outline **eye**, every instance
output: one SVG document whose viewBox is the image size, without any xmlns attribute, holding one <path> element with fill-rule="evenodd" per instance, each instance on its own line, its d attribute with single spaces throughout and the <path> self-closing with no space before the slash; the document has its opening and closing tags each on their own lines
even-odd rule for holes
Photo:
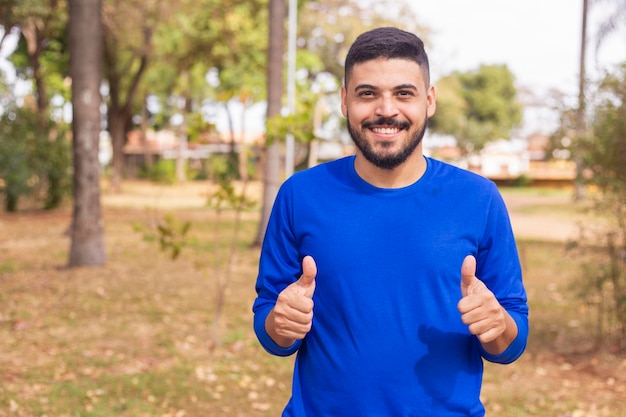
<svg viewBox="0 0 626 417">
<path fill-rule="evenodd" d="M 374 92 L 369 90 L 362 90 L 364 91 L 360 91 L 358 94 L 359 97 L 372 97 L 374 96 Z"/>
<path fill-rule="evenodd" d="M 397 95 L 401 97 L 413 97 L 414 95 L 412 91 L 408 90 L 402 90 L 398 92 Z"/>
</svg>

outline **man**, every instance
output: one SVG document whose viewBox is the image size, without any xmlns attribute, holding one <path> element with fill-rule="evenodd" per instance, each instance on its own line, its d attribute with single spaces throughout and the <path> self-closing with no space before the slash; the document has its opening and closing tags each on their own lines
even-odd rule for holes
<svg viewBox="0 0 626 417">
<path fill-rule="evenodd" d="M 272 354 L 286 356 L 297 352 L 291 398 L 282 415 L 288 417 L 337 417 L 484 416 L 484 408 L 479 399 L 484 359 L 499 363 L 511 363 L 524 352 L 528 333 L 528 308 L 517 251 L 505 205 L 495 185 L 487 179 L 422 155 L 422 141 L 428 119 L 435 113 L 435 88 L 430 84 L 429 65 L 422 41 L 412 34 L 393 28 L 379 28 L 358 36 L 346 58 L 344 84 L 342 88 L 342 110 L 357 150 L 356 154 L 293 175 L 282 186 L 276 200 L 262 248 L 254 307 L 254 328 L 262 346 Z"/>
</svg>

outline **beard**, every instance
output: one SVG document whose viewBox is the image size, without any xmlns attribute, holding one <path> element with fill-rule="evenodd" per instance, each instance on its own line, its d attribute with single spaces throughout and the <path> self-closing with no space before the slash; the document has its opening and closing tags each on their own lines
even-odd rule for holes
<svg viewBox="0 0 626 417">
<path fill-rule="evenodd" d="M 371 144 L 360 132 L 353 128 L 348 114 L 347 119 L 348 131 L 353 141 L 365 158 L 368 161 L 377 167 L 382 169 L 391 170 L 399 166 L 409 158 L 421 142 L 425 133 L 427 126 L 428 118 L 426 115 L 422 126 L 410 136 L 409 140 L 403 144 L 402 148 L 396 152 L 386 152 L 376 151 Z M 381 118 L 377 120 L 368 122 L 363 122 L 361 126 L 361 132 L 363 132 L 373 125 L 381 125 L 406 129 L 410 128 L 410 123 L 406 122 L 400 122 L 394 119 Z M 391 147 L 391 142 L 381 145 L 385 148 Z"/>
</svg>

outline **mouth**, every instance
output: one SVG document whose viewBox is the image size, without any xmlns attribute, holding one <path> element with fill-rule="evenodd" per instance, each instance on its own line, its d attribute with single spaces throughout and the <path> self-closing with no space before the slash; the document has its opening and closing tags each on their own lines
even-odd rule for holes
<svg viewBox="0 0 626 417">
<path fill-rule="evenodd" d="M 398 127 L 372 127 L 371 129 L 374 133 L 382 135 L 394 135 L 400 132 L 402 129 Z"/>
<path fill-rule="evenodd" d="M 362 123 L 362 129 L 368 129 L 378 135 L 392 136 L 397 134 L 403 130 L 409 129 L 410 125 L 408 122 L 401 122 L 395 119 L 379 118 L 378 120 L 366 121 Z"/>
</svg>

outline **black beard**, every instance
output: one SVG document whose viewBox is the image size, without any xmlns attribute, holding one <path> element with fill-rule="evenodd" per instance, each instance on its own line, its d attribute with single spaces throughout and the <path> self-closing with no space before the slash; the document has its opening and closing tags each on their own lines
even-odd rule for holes
<svg viewBox="0 0 626 417">
<path fill-rule="evenodd" d="M 380 155 L 375 152 L 367 141 L 357 131 L 353 129 L 350 123 L 349 114 L 347 118 L 348 131 L 354 143 L 361 152 L 367 161 L 379 168 L 389 170 L 394 169 L 404 163 L 415 150 L 421 142 L 425 133 L 427 126 L 428 117 L 425 116 L 424 122 L 420 130 L 416 131 L 412 136 L 407 144 L 398 153 L 385 155 Z M 404 128 L 408 129 L 411 125 L 407 122 L 402 123 L 392 119 L 380 119 L 372 122 L 363 122 L 360 129 L 364 130 L 375 125 L 382 125 L 392 127 Z"/>
</svg>

